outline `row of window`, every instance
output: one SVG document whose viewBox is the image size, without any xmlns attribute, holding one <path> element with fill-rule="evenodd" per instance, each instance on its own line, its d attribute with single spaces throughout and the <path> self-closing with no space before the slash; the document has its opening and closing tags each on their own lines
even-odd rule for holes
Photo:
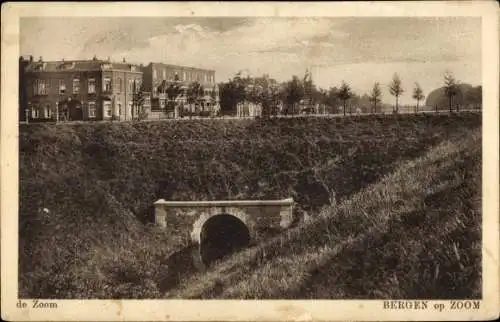
<svg viewBox="0 0 500 322">
<path fill-rule="evenodd" d="M 32 119 L 36 119 L 40 118 L 40 109 L 43 113 L 43 118 L 48 119 L 52 118 L 52 109 L 50 104 L 40 105 L 41 106 L 33 105 L 31 108 L 31 115 Z M 96 103 L 90 100 L 87 104 L 87 108 L 88 118 L 96 118 L 97 114 Z M 106 117 L 111 117 L 113 112 L 111 102 L 105 101 L 103 104 L 103 115 Z M 60 112 L 64 113 L 68 111 L 68 107 L 66 103 L 60 107 Z M 117 106 L 118 110 L 118 114 L 121 114 L 121 105 L 119 102 Z M 79 104 L 74 107 L 78 110 L 83 107 Z M 129 111 L 132 107 L 132 103 L 133 102 L 129 101 Z"/>
<path fill-rule="evenodd" d="M 207 73 L 183 71 L 181 75 L 182 77 L 176 72 L 169 72 L 165 69 L 163 69 L 161 75 L 162 73 L 162 80 L 166 80 L 168 79 L 173 80 L 186 81 L 211 82 L 215 82 L 215 76 Z M 153 77 L 155 80 L 159 77 L 156 69 L 153 69 Z"/>
<path fill-rule="evenodd" d="M 53 114 L 52 113 L 52 109 L 50 105 L 51 104 L 47 104 L 43 106 L 32 105 L 31 110 L 31 117 L 32 119 L 36 119 L 40 118 L 40 110 L 42 110 L 43 114 L 43 118 L 48 119 L 52 118 Z M 96 118 L 96 103 L 91 101 L 87 103 L 87 107 L 88 115 L 89 118 Z M 67 105 L 63 105 L 60 109 L 59 113 L 64 113 L 68 112 L 68 107 Z M 77 110 L 82 108 L 81 107 L 81 106 L 82 105 L 78 104 L 75 106 Z"/>
<path fill-rule="evenodd" d="M 215 91 L 215 95 L 218 96 L 218 91 L 216 91 L 209 89 L 204 89 L 203 91 L 205 96 L 212 96 Z M 153 87 L 153 96 L 157 97 L 159 90 L 158 92 L 158 87 L 154 86 L 156 87 Z M 180 95 L 181 97 L 185 96 L 186 91 L 185 89 L 181 95 Z"/>
<path fill-rule="evenodd" d="M 50 81 L 42 79 L 36 79 L 33 85 L 33 91 L 35 95 L 48 95 L 50 90 Z M 87 92 L 90 94 L 96 94 L 96 80 L 93 78 L 88 78 L 87 81 Z M 72 94 L 80 94 L 80 79 L 75 77 L 72 81 Z M 130 92 L 134 92 L 138 90 L 141 85 L 139 81 L 134 81 L 133 79 L 129 79 L 128 89 Z M 103 92 L 112 92 L 112 81 L 110 77 L 105 77 L 103 84 Z M 67 94 L 66 82 L 63 80 L 59 80 L 58 85 L 58 94 Z M 119 92 L 123 92 L 123 80 L 119 77 L 118 84 Z"/>
</svg>

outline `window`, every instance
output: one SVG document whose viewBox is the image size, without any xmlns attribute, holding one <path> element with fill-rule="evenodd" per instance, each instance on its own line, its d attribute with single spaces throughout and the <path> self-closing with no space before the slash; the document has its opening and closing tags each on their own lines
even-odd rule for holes
<svg viewBox="0 0 500 322">
<path fill-rule="evenodd" d="M 50 104 L 47 104 L 44 108 L 44 118 L 48 119 L 51 118 L 51 109 Z"/>
<path fill-rule="evenodd" d="M 123 90 L 123 79 L 121 78 L 118 79 L 119 87 L 119 92 L 122 92 Z"/>
<path fill-rule="evenodd" d="M 111 92 L 112 90 L 111 82 L 111 78 L 107 77 L 105 78 L 104 79 L 104 92 Z"/>
<path fill-rule="evenodd" d="M 186 77 L 186 72 L 183 72 L 183 79 L 181 80 L 186 81 L 187 80 Z"/>
<path fill-rule="evenodd" d="M 167 78 L 167 74 L 165 69 L 163 69 L 162 72 L 162 80 L 166 80 Z"/>
<path fill-rule="evenodd" d="M 111 102 L 107 101 L 103 103 L 103 104 L 104 115 L 107 117 L 111 117 L 112 115 L 112 113 Z"/>
<path fill-rule="evenodd" d="M 157 87 L 153 87 L 153 96 L 156 97 L 158 93 L 156 92 L 158 92 Z"/>
<path fill-rule="evenodd" d="M 47 95 L 49 91 L 49 84 L 48 80 L 44 80 L 36 79 L 33 85 L 33 90 L 35 95 Z"/>
<path fill-rule="evenodd" d="M 59 94 L 65 94 L 66 92 L 66 85 L 64 81 L 65 80 L 59 80 Z"/>
<path fill-rule="evenodd" d="M 39 115 L 39 112 L 37 106 L 32 106 L 31 112 L 32 116 L 32 119 L 38 119 Z"/>
<path fill-rule="evenodd" d="M 74 78 L 73 81 L 73 92 L 74 94 L 78 94 L 80 91 L 80 79 L 78 78 Z"/>
<path fill-rule="evenodd" d="M 88 93 L 95 93 L 96 91 L 96 82 L 94 78 L 89 78 L 88 81 Z"/>
<path fill-rule="evenodd" d="M 132 116 L 132 101 L 129 101 L 128 104 L 128 109 L 127 114 L 128 116 Z"/>
<path fill-rule="evenodd" d="M 153 69 L 153 79 L 155 80 L 157 77 L 157 73 L 156 69 Z"/>
<path fill-rule="evenodd" d="M 140 84 L 139 80 L 131 79 L 129 81 L 129 90 L 132 94 L 133 93 L 139 89 Z"/>
<path fill-rule="evenodd" d="M 96 116 L 96 109 L 95 102 L 89 102 L 88 105 L 88 117 L 91 118 L 95 118 Z"/>
</svg>

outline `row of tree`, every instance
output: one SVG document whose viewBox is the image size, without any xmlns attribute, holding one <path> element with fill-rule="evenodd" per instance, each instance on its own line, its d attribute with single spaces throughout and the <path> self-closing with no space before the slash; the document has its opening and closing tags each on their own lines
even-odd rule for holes
<svg viewBox="0 0 500 322">
<path fill-rule="evenodd" d="M 249 76 L 243 77 L 240 72 L 226 82 L 219 85 L 222 111 L 227 113 L 234 111 L 237 104 L 243 102 L 262 104 L 263 115 L 272 115 L 280 112 L 286 115 L 308 110 L 312 106 L 319 104 L 333 108 L 341 105 L 344 116 L 347 112 L 348 102 L 353 101 L 349 112 L 352 113 L 352 105 L 364 108 L 364 112 L 376 113 L 380 112 L 383 106 L 382 99 L 382 91 L 380 83 L 375 83 L 370 93 L 360 96 L 354 93 L 349 85 L 344 80 L 339 87 L 332 87 L 327 90 L 316 87 L 307 71 L 305 77 L 301 79 L 294 75 L 290 81 L 280 83 L 266 75 L 254 78 Z M 460 91 L 458 83 L 452 73 L 447 71 L 444 76 L 444 90 L 447 97 L 450 112 L 454 104 L 453 99 Z M 392 111 L 398 113 L 400 108 L 399 99 L 405 92 L 400 77 L 395 73 L 388 87 L 389 94 L 395 97 L 395 104 Z M 425 98 L 424 92 L 419 83 L 415 83 L 412 92 L 412 97 L 416 102 L 415 111 L 419 110 L 420 104 Z M 458 111 L 458 104 L 455 105 Z"/>
</svg>

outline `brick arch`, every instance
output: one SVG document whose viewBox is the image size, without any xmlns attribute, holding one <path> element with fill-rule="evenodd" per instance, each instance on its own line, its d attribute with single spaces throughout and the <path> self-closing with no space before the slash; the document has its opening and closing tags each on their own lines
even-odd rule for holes
<svg viewBox="0 0 500 322">
<path fill-rule="evenodd" d="M 215 216 L 224 215 L 229 215 L 235 217 L 245 224 L 249 231 L 251 239 L 254 239 L 255 223 L 251 216 L 244 211 L 240 209 L 232 207 L 228 208 L 217 207 L 211 209 L 211 211 L 204 212 L 193 224 L 192 229 L 191 236 L 191 240 L 197 244 L 200 244 L 201 234 L 204 224 L 211 218 Z"/>
</svg>

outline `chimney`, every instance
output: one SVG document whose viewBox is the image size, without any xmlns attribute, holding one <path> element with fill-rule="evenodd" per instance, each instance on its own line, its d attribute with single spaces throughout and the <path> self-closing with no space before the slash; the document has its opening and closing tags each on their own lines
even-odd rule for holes
<svg viewBox="0 0 500 322">
<path fill-rule="evenodd" d="M 30 63 L 34 62 L 33 61 L 33 57 L 31 54 L 29 59 Z"/>
<path fill-rule="evenodd" d="M 126 61 L 124 57 L 123 59 L 123 63 L 127 62 Z"/>
<path fill-rule="evenodd" d="M 41 55 L 39 58 L 39 62 L 43 62 L 43 58 Z"/>
<path fill-rule="evenodd" d="M 62 58 L 62 62 L 65 62 L 65 60 L 66 59 Z"/>
<path fill-rule="evenodd" d="M 97 60 L 97 58 L 95 54 L 92 60 L 95 61 Z"/>
</svg>

